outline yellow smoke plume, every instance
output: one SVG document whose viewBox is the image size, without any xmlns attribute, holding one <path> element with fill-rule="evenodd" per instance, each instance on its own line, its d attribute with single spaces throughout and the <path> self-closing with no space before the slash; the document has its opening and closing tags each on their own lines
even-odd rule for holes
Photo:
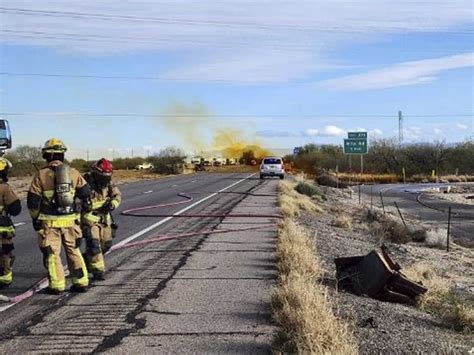
<svg viewBox="0 0 474 355">
<path fill-rule="evenodd" d="M 166 130 L 177 137 L 182 145 L 197 152 L 212 152 L 223 156 L 221 157 L 239 159 L 247 151 L 252 150 L 256 158 L 260 158 L 271 154 L 267 149 L 263 148 L 261 143 L 257 138 L 255 133 L 249 132 L 244 129 L 238 129 L 231 127 L 229 123 L 214 118 L 210 115 L 209 111 L 203 104 L 197 103 L 187 105 L 177 102 L 173 102 L 167 106 L 163 112 L 164 117 L 161 121 Z"/>
</svg>

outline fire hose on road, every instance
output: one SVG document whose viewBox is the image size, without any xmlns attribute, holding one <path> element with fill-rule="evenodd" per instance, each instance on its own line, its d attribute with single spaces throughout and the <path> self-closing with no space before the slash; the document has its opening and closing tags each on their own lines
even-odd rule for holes
<svg viewBox="0 0 474 355">
<path fill-rule="evenodd" d="M 208 197 L 224 194 L 234 194 L 247 196 L 266 197 L 277 197 L 273 194 L 257 194 L 249 192 L 232 192 L 228 191 L 208 192 L 201 192 L 179 193 L 176 195 L 184 199 L 182 201 L 138 207 L 123 211 L 120 215 L 143 218 L 222 218 L 271 218 L 280 219 L 282 215 L 276 214 L 253 214 L 231 213 L 231 211 L 227 211 L 216 213 L 155 213 L 149 214 L 144 212 L 168 207 L 172 207 L 189 203 L 194 200 L 193 195 L 212 194 Z M 172 235 L 155 235 L 147 239 L 134 242 L 119 243 L 113 246 L 107 254 L 114 251 L 157 243 L 167 241 L 213 234 L 223 234 L 235 232 L 241 232 L 266 229 L 275 227 L 275 222 L 256 226 L 242 228 L 218 230 L 212 229 Z M 8 306 L 0 307 L 0 312 L 10 307 L 27 299 L 48 286 L 48 282 L 47 278 L 43 278 L 28 290 L 21 294 L 10 298 L 0 295 L 0 301 L 9 302 Z M 65 267 L 65 273 L 67 277 L 69 273 Z"/>
</svg>

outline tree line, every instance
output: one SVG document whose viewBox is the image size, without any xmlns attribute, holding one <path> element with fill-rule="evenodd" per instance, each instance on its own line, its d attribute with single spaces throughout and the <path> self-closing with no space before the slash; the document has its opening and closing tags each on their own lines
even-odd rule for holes
<svg viewBox="0 0 474 355">
<path fill-rule="evenodd" d="M 136 157 L 118 158 L 112 161 L 115 170 L 132 170 L 138 165 L 148 162 L 154 166 L 153 171 L 159 174 L 177 174 L 181 171 L 185 163 L 186 154 L 181 149 L 174 147 L 166 147 L 154 155 L 147 158 L 141 157 Z M 10 176 L 30 176 L 35 174 L 37 170 L 45 166 L 45 162 L 42 156 L 41 147 L 37 147 L 26 145 L 21 145 L 6 153 L 4 157 L 12 163 L 13 167 Z M 93 164 L 95 160 L 88 161 L 84 159 L 77 158 L 70 161 L 65 162 L 82 172 L 87 171 L 89 167 Z"/>
<path fill-rule="evenodd" d="M 364 171 L 373 174 L 394 174 L 401 175 L 404 168 L 406 176 L 423 175 L 430 175 L 433 171 L 438 175 L 474 175 L 474 141 L 468 141 L 450 145 L 440 141 L 429 143 L 423 143 L 399 145 L 395 139 L 379 139 L 371 142 L 368 152 L 364 157 Z M 297 155 L 288 155 L 283 159 L 293 163 L 294 167 L 302 170 L 310 174 L 317 174 L 320 169 L 344 172 L 349 171 L 349 157 L 344 154 L 342 145 L 326 145 L 306 144 Z M 352 156 L 352 172 L 360 172 L 360 156 Z"/>
</svg>

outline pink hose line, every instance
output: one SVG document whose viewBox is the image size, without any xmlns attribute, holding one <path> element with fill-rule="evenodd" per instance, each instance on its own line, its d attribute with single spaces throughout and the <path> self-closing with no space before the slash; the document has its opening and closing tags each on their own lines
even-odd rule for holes
<svg viewBox="0 0 474 355">
<path fill-rule="evenodd" d="M 185 200 L 176 202 L 164 204 L 159 204 L 129 209 L 125 210 L 121 214 L 126 216 L 141 217 L 149 217 L 153 218 L 164 217 L 208 218 L 276 218 L 280 220 L 281 216 L 276 214 L 231 214 L 230 211 L 218 213 L 205 213 L 183 214 L 178 215 L 174 214 L 156 214 L 150 215 L 136 213 L 142 211 L 179 205 L 191 202 L 194 198 L 189 195 L 200 194 L 206 194 L 214 192 L 191 192 L 187 193 L 177 193 L 178 196 Z M 172 235 L 156 235 L 151 238 L 144 240 L 135 242 L 131 242 L 124 245 L 117 245 L 112 247 L 109 252 L 166 241 L 193 237 L 201 235 L 220 234 L 274 228 L 276 224 L 272 223 L 252 227 L 224 230 L 210 230 Z M 48 286 L 48 278 L 43 278 L 34 285 L 28 290 L 22 294 L 10 298 L 11 304 L 17 304 L 27 299 Z M 218 194 L 240 194 L 250 196 L 266 196 L 273 197 L 276 195 L 264 194 L 255 194 L 243 192 L 218 192 Z M 68 276 L 69 272 L 65 266 L 65 276 Z"/>
</svg>

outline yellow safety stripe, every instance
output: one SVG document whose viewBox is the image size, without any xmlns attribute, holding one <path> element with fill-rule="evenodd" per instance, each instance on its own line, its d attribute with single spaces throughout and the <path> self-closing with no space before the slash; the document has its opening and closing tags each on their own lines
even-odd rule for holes
<svg viewBox="0 0 474 355">
<path fill-rule="evenodd" d="M 50 215 L 40 214 L 38 218 L 38 220 L 45 221 L 46 225 L 52 228 L 68 228 L 74 226 L 75 222 L 80 218 L 80 214 L 60 215 L 58 216 L 54 215 Z"/>
<path fill-rule="evenodd" d="M 118 200 L 113 200 L 111 201 L 112 205 L 116 208 L 119 207 L 120 203 Z"/>
<path fill-rule="evenodd" d="M 84 221 L 90 223 L 99 223 L 102 217 L 91 214 L 93 213 L 88 213 L 84 215 L 83 218 Z"/>
<path fill-rule="evenodd" d="M 92 203 L 92 209 L 95 210 L 102 208 L 105 205 L 106 201 L 107 200 L 99 200 L 101 201 L 96 201 Z"/>
<path fill-rule="evenodd" d="M 89 283 L 88 273 L 87 268 L 79 248 L 77 248 L 80 260 L 81 267 L 83 272 L 83 277 L 81 278 L 72 277 L 72 283 L 75 285 L 82 287 L 87 287 Z"/>
<path fill-rule="evenodd" d="M 47 257 L 47 262 L 49 277 L 50 285 L 48 286 L 52 289 L 60 291 L 64 291 L 65 289 L 65 279 L 59 280 L 58 277 L 57 273 L 55 256 L 56 255 L 52 254 Z"/>
<path fill-rule="evenodd" d="M 108 224 L 111 223 L 111 219 L 110 214 L 107 214 L 103 216 L 99 216 L 95 215 L 92 213 L 88 213 L 84 215 L 83 216 L 83 222 L 85 222 L 89 224 L 99 223 L 100 222 L 104 222 Z M 104 219 L 105 216 L 105 221 Z"/>
<path fill-rule="evenodd" d="M 101 272 L 105 271 L 105 264 L 103 259 L 102 258 L 99 260 L 94 262 L 90 262 L 90 266 L 92 272 L 97 271 Z"/>
<path fill-rule="evenodd" d="M 15 228 L 14 226 L 11 226 L 7 227 L 0 227 L 0 233 L 5 233 L 11 235 L 15 235 Z"/>
<path fill-rule="evenodd" d="M 54 190 L 44 190 L 42 193 L 44 197 L 48 200 L 51 200 L 54 195 Z"/>
<path fill-rule="evenodd" d="M 0 277 L 0 284 L 8 285 L 9 284 L 13 281 L 13 274 L 11 271 L 5 275 L 1 276 Z"/>
<path fill-rule="evenodd" d="M 54 221 L 60 221 L 60 220 L 64 221 L 68 220 L 69 221 L 74 221 L 78 219 L 79 219 L 80 215 L 76 213 L 72 213 L 74 214 L 62 215 L 52 215 L 40 214 L 38 218 L 40 220 L 49 221 L 47 220 Z"/>
<path fill-rule="evenodd" d="M 55 191 L 53 190 L 43 190 L 43 192 L 42 193 L 46 200 L 51 200 L 53 197 L 55 193 Z M 76 190 L 73 188 L 71 188 L 71 192 L 74 196 Z"/>
</svg>

